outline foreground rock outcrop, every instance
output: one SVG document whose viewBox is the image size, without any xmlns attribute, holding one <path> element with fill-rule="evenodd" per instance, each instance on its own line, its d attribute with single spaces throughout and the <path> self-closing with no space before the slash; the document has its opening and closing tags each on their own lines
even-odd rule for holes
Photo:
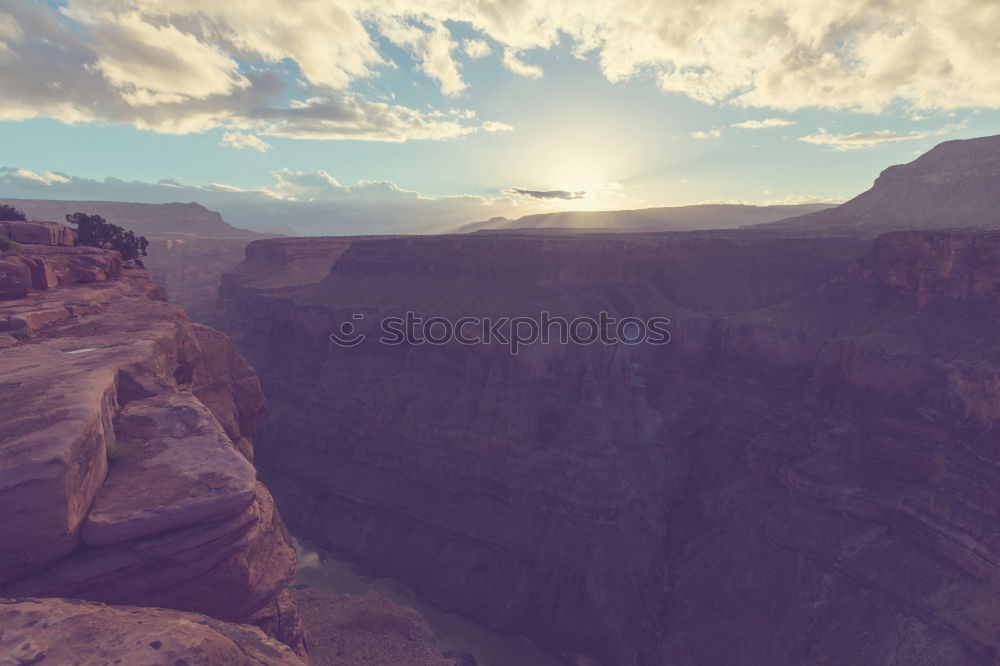
<svg viewBox="0 0 1000 666">
<path fill-rule="evenodd" d="M 0 600 L 0 664 L 142 664 L 148 666 L 176 666 L 180 664 L 237 664 L 259 666 L 303 666 L 303 662 L 285 645 L 266 636 L 256 627 L 228 624 L 204 615 L 152 608 L 117 607 L 75 600 L 51 599 Z"/>
<path fill-rule="evenodd" d="M 376 593 L 370 592 L 364 595 L 327 595 L 306 586 L 293 586 L 292 593 L 304 616 L 310 639 L 310 656 L 314 664 L 330 666 L 465 666 L 460 661 L 443 656 L 437 649 L 434 636 L 416 611 L 388 601 Z"/>
<path fill-rule="evenodd" d="M 163 290 L 147 272 L 109 250 L 26 244 L 19 255 L 4 257 L 2 274 L 0 284 L 20 283 L 26 270 L 32 284 L 0 301 L 0 388 L 5 416 L 0 423 L 0 502 L 9 509 L 0 527 L 0 597 L 65 597 L 130 606 L 153 606 L 201 613 L 225 622 L 258 624 L 303 656 L 305 649 L 301 622 L 286 589 L 298 563 L 287 532 L 267 489 L 256 480 L 252 441 L 264 402 L 256 375 L 222 333 L 192 323 L 180 308 L 163 301 Z"/>
</svg>

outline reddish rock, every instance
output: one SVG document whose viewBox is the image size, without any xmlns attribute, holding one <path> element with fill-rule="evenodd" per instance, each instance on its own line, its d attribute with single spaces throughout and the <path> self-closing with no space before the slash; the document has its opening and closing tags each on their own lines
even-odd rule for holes
<svg viewBox="0 0 1000 666">
<path fill-rule="evenodd" d="M 334 666 L 455 666 L 455 662 L 443 656 L 436 647 L 434 637 L 420 616 L 414 610 L 389 602 L 373 591 L 361 596 L 340 596 L 328 595 L 306 587 L 297 587 L 291 593 L 303 611 L 310 639 L 310 655 L 314 663 Z"/>
<path fill-rule="evenodd" d="M 18 243 L 45 245 L 53 246 L 58 245 L 73 245 L 71 231 L 63 225 L 51 222 L 8 221 L 0 224 L 5 226 L 9 237 Z M 70 235 L 67 243 L 67 231 Z"/>
<path fill-rule="evenodd" d="M 51 663 L 56 664 L 142 664 L 146 666 L 176 666 L 180 664 L 252 664 L 262 666 L 303 666 L 304 662 L 287 646 L 266 636 L 258 628 L 222 622 L 208 616 L 162 609 L 111 606 L 66 599 L 0 599 L 0 655 L 4 655 L 4 663 L 19 664 Z"/>
<path fill-rule="evenodd" d="M 5 417 L 0 423 L 0 501 L 13 509 L 0 527 L 0 595 L 55 596 L 201 612 L 226 621 L 248 623 L 257 613 L 278 603 L 298 564 L 293 547 L 268 491 L 256 481 L 255 471 L 246 456 L 264 401 L 255 375 L 224 335 L 206 330 L 197 334 L 182 310 L 162 301 L 162 289 L 140 268 L 122 272 L 119 253 L 97 249 L 34 246 L 32 255 L 49 261 L 66 285 L 0 303 L 0 325 L 29 333 L 20 344 L 2 350 L 0 384 Z M 79 283 L 80 268 L 97 268 L 110 279 L 91 283 Z M 294 626 L 294 606 L 282 605 L 283 627 Z M 300 651 L 304 639 L 288 630 L 283 636 Z M 212 397 L 203 403 L 192 388 Z"/>
<path fill-rule="evenodd" d="M 26 256 L 22 259 L 27 265 L 31 273 L 32 289 L 44 290 L 52 288 L 58 285 L 58 280 L 50 264 L 43 257 L 33 256 Z"/>
<path fill-rule="evenodd" d="M 11 259 L 0 259 L 0 299 L 19 298 L 27 294 L 31 287 L 31 273 L 27 265 L 16 257 Z"/>
</svg>

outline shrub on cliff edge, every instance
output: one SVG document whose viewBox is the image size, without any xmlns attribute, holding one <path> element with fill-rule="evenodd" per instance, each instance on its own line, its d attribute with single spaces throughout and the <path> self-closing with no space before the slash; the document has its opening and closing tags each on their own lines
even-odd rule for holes
<svg viewBox="0 0 1000 666">
<path fill-rule="evenodd" d="M 26 217 L 23 212 L 9 205 L 0 205 L 0 221 L 25 221 Z"/>
<path fill-rule="evenodd" d="M 77 231 L 75 245 L 82 246 L 102 247 L 106 242 L 114 249 L 120 252 L 125 260 L 137 259 L 141 256 L 147 256 L 148 240 L 142 236 L 137 236 L 131 231 L 107 222 L 104 218 L 98 215 L 89 215 L 80 212 L 66 215 L 67 222 L 77 225 Z"/>
</svg>

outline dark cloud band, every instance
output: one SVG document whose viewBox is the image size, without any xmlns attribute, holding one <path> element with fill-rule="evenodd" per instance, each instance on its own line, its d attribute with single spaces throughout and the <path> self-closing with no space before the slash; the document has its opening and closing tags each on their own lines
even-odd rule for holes
<svg viewBox="0 0 1000 666">
<path fill-rule="evenodd" d="M 534 198 L 544 200 L 556 199 L 565 200 L 570 200 L 583 198 L 586 193 L 585 191 L 547 190 L 533 190 L 516 187 L 511 187 L 501 190 L 503 194 Z"/>
</svg>

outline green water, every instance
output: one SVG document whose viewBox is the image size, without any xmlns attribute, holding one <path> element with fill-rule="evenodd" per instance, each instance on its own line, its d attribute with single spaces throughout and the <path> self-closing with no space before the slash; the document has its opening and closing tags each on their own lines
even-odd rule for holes
<svg viewBox="0 0 1000 666">
<path fill-rule="evenodd" d="M 358 573 L 351 564 L 303 540 L 294 539 L 301 563 L 299 572 L 293 584 L 304 584 L 326 593 L 355 595 L 373 591 L 394 602 L 414 609 L 421 615 L 436 637 L 439 650 L 443 652 L 453 651 L 470 654 L 475 657 L 477 666 L 564 666 L 561 662 L 523 637 L 497 634 L 480 625 L 453 613 L 443 611 L 418 599 L 412 589 L 395 580 L 387 578 L 372 578 Z"/>
</svg>

